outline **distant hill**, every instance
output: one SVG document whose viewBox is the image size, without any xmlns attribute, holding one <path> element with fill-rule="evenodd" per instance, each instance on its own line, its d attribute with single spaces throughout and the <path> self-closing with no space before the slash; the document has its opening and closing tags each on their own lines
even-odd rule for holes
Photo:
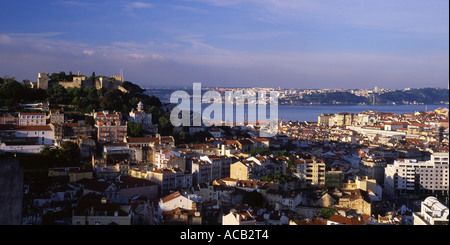
<svg viewBox="0 0 450 245">
<path fill-rule="evenodd" d="M 376 94 L 371 94 L 367 97 L 355 95 L 354 93 L 340 91 L 336 92 L 315 93 L 309 94 L 304 94 L 302 98 L 294 97 L 290 97 L 286 99 L 279 99 L 282 103 L 306 105 L 311 104 L 368 104 L 366 105 L 396 104 L 448 104 L 449 100 L 449 90 L 440 88 L 421 88 L 417 89 L 411 89 L 397 90 Z"/>
<path fill-rule="evenodd" d="M 355 95 L 349 92 L 331 92 L 329 93 L 319 93 L 307 95 L 304 95 L 300 102 L 307 103 L 331 104 L 353 104 L 366 103 L 370 100 L 367 98 L 360 96 Z"/>
<path fill-rule="evenodd" d="M 401 104 L 407 102 L 414 103 L 412 102 L 427 104 L 442 104 L 442 102 L 449 101 L 449 89 L 433 88 L 418 88 L 420 89 L 398 90 L 384 93 L 376 96 L 380 103 L 385 103 L 394 102 L 397 104 Z"/>
</svg>

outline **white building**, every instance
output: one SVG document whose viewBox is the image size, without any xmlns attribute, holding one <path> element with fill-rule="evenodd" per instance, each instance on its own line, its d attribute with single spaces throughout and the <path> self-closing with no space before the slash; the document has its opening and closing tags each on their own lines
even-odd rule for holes
<svg viewBox="0 0 450 245">
<path fill-rule="evenodd" d="M 0 129 L 0 150 L 6 152 L 29 153 L 38 153 L 46 146 L 54 146 L 54 134 L 50 126 L 18 126 L 10 125 Z"/>
<path fill-rule="evenodd" d="M 223 216 L 222 221 L 222 225 L 256 225 L 256 221 L 251 214 L 247 211 L 242 212 L 238 212 L 234 210 L 231 210 L 228 214 Z"/>
<path fill-rule="evenodd" d="M 170 157 L 174 156 L 181 157 L 181 153 L 171 150 L 160 150 L 160 151 L 155 153 L 155 158 L 154 165 L 159 169 L 168 167 L 167 166 L 167 164 L 170 158 Z"/>
<path fill-rule="evenodd" d="M 146 130 L 151 129 L 153 125 L 152 122 L 152 114 L 144 111 L 144 104 L 141 102 L 139 102 L 137 106 L 137 110 L 135 110 L 133 109 L 129 114 L 128 120 L 131 122 L 140 124 L 144 130 Z"/>
<path fill-rule="evenodd" d="M 219 128 L 213 128 L 208 131 L 214 138 L 221 138 L 223 135 L 223 130 Z"/>
<path fill-rule="evenodd" d="M 297 205 L 298 206 L 303 201 L 302 197 L 300 193 L 292 192 L 282 197 L 282 199 L 281 204 L 285 206 L 289 209 L 294 211 Z"/>
<path fill-rule="evenodd" d="M 170 211 L 179 208 L 187 210 L 194 210 L 196 207 L 196 203 L 188 198 L 183 196 L 180 192 L 175 192 L 165 197 L 160 199 L 159 205 L 159 209 L 163 212 L 166 211 Z"/>
<path fill-rule="evenodd" d="M 431 159 L 427 161 L 418 161 L 411 159 L 396 159 L 393 164 L 388 164 L 385 170 L 385 184 L 384 188 L 387 194 L 393 197 L 397 195 L 406 194 L 432 194 L 439 193 L 445 195 L 449 195 L 449 173 L 448 175 L 449 167 L 449 154 L 446 152 L 436 152 L 431 155 Z"/>
<path fill-rule="evenodd" d="M 44 113 L 19 113 L 18 118 L 19 116 L 19 125 L 22 126 L 45 126 L 46 124 L 46 114 Z"/>
<path fill-rule="evenodd" d="M 425 199 L 421 204 L 421 212 L 413 212 L 413 219 L 414 225 L 448 225 L 449 223 L 448 217 L 449 213 L 449 208 L 440 203 L 436 198 L 431 196 Z"/>
</svg>

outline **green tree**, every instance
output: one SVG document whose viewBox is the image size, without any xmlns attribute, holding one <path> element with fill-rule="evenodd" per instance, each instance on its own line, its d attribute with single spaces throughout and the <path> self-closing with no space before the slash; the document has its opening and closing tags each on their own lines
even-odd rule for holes
<svg viewBox="0 0 450 245">
<path fill-rule="evenodd" d="M 24 88 L 19 82 L 15 81 L 9 81 L 5 83 L 0 87 L 0 96 L 4 98 L 5 99 L 12 99 L 15 101 L 20 101 L 20 99 L 22 99 Z"/>
<path fill-rule="evenodd" d="M 281 150 L 283 151 L 278 151 L 274 153 L 274 157 L 280 157 L 285 155 L 286 154 L 286 150 Z"/>
<path fill-rule="evenodd" d="M 286 170 L 286 172 L 287 176 L 291 176 L 293 174 L 297 172 L 297 168 L 295 162 L 295 158 L 292 156 L 290 156 L 287 163 L 288 164 Z"/>
<path fill-rule="evenodd" d="M 245 194 L 245 195 L 243 199 L 243 203 L 248 205 L 252 207 L 262 207 L 264 203 L 263 195 L 255 190 L 253 191 Z"/>
<path fill-rule="evenodd" d="M 172 135 L 174 138 L 175 142 L 177 142 L 177 144 L 184 144 L 188 143 L 187 140 L 188 137 L 186 137 L 186 133 L 182 131 L 174 130 L 172 134 Z"/>
<path fill-rule="evenodd" d="M 65 163 L 70 164 L 78 164 L 80 161 L 80 149 L 78 145 L 78 144 L 75 143 L 70 141 L 67 141 L 62 144 L 60 149 L 59 156 L 60 160 L 63 160 Z"/>
<path fill-rule="evenodd" d="M 317 215 L 320 217 L 325 218 L 323 219 L 328 219 L 333 215 L 337 213 L 339 211 L 335 208 L 329 208 L 325 207 L 327 208 L 323 208 L 318 211 Z"/>
<path fill-rule="evenodd" d="M 174 126 L 172 124 L 170 120 L 170 115 L 168 114 L 163 114 L 159 119 L 159 132 L 164 135 L 168 135 L 172 133 L 173 131 Z"/>
<path fill-rule="evenodd" d="M 262 155 L 270 155 L 271 153 L 270 149 L 266 147 L 255 147 L 253 148 L 249 151 L 249 154 L 253 155 L 251 156 Z"/>
<path fill-rule="evenodd" d="M 128 81 L 124 81 L 122 84 L 123 87 L 129 91 L 129 93 L 134 94 L 141 94 L 146 91 L 145 90 L 139 87 L 139 86 Z"/>
<path fill-rule="evenodd" d="M 142 128 L 141 124 L 136 123 L 132 122 L 127 122 L 128 130 L 128 131 L 132 137 L 139 137 L 143 136 L 144 132 L 144 130 Z"/>
<path fill-rule="evenodd" d="M 95 125 L 95 121 L 93 116 L 85 116 L 85 123 L 89 125 L 93 126 Z"/>
</svg>

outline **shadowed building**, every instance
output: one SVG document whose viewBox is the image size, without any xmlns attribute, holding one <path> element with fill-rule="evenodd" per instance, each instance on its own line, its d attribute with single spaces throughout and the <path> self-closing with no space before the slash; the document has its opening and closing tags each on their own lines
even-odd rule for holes
<svg viewBox="0 0 450 245">
<path fill-rule="evenodd" d="M 20 166 L 18 160 L 0 160 L 0 225 L 21 225 L 22 223 L 23 190 L 23 170 Z"/>
</svg>

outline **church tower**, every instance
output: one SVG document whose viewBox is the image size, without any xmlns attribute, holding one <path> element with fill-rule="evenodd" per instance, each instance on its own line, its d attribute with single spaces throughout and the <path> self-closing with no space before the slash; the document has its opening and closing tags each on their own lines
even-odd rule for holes
<svg viewBox="0 0 450 245">
<path fill-rule="evenodd" d="M 144 104 L 140 101 L 137 106 L 137 110 L 139 111 L 143 111 L 144 105 Z"/>
</svg>

